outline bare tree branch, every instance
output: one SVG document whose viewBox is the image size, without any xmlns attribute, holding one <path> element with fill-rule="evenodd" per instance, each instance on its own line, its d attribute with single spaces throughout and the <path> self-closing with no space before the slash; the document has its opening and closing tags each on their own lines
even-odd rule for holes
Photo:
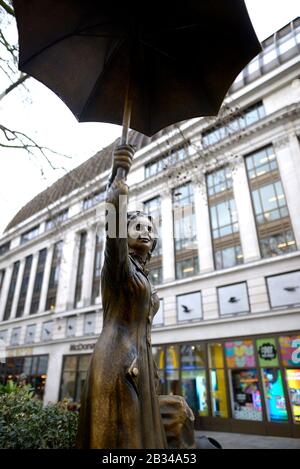
<svg viewBox="0 0 300 469">
<path fill-rule="evenodd" d="M 33 155 L 34 155 L 34 150 L 38 150 L 38 151 L 46 160 L 53 170 L 61 169 L 61 167 L 55 167 L 47 156 L 46 152 L 57 155 L 66 157 L 71 159 L 71 157 L 64 155 L 53 150 L 47 147 L 40 145 L 30 137 L 24 133 L 19 131 L 12 130 L 0 124 L 0 130 L 5 138 L 6 142 L 0 141 L 0 147 L 12 149 L 20 149 L 24 150 Z"/>
<path fill-rule="evenodd" d="M 27 74 L 22 74 L 22 72 L 18 80 L 11 85 L 5 90 L 0 94 L 0 101 L 12 91 L 20 85 L 24 83 L 29 77 Z"/>
<path fill-rule="evenodd" d="M 0 6 L 10 15 L 14 17 L 15 16 L 13 8 L 6 2 L 4 0 L 0 0 Z"/>
</svg>

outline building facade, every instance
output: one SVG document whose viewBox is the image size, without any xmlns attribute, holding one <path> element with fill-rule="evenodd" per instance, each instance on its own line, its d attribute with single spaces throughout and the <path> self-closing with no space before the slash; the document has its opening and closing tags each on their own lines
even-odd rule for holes
<svg viewBox="0 0 300 469">
<path fill-rule="evenodd" d="M 233 84 L 217 119 L 194 119 L 166 129 L 150 139 L 132 132 L 130 137 L 137 150 L 128 181 L 130 189 L 130 209 L 143 209 L 156 220 L 159 243 L 151 259 L 151 277 L 160 298 L 160 309 L 153 322 L 153 354 L 159 370 L 161 393 L 183 394 L 194 411 L 198 428 L 292 436 L 300 436 L 300 97 L 300 19 L 298 18 L 263 42 L 263 51 L 246 67 Z M 0 381 L 25 375 L 45 403 L 66 397 L 79 401 L 91 353 L 102 327 L 102 309 L 100 291 L 100 277 L 105 231 L 105 188 L 110 169 L 113 144 L 102 151 L 61 179 L 22 208 L 7 227 L 0 241 L 0 344 L 3 357 L 0 367 Z"/>
</svg>

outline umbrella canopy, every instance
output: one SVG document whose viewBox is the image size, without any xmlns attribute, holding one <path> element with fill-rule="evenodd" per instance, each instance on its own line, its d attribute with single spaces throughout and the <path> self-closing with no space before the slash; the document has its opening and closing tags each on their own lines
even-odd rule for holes
<svg viewBox="0 0 300 469">
<path fill-rule="evenodd" d="M 43 83 L 58 95 L 71 110 L 80 122 L 107 122 L 121 125 L 123 121 L 124 103 L 126 95 L 132 103 L 131 127 L 148 136 L 173 123 L 195 117 L 216 115 L 231 84 L 245 66 L 261 49 L 251 23 L 243 0 L 154 0 L 148 2 L 109 0 L 13 0 L 19 35 L 19 68 Z"/>
</svg>

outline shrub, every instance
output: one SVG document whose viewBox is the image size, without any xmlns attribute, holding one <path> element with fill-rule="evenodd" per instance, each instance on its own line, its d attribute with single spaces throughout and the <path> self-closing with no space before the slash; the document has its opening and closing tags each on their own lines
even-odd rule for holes
<svg viewBox="0 0 300 469">
<path fill-rule="evenodd" d="M 41 401 L 35 398 L 28 387 L 17 387 L 13 392 L 8 392 L 0 394 L 0 448 L 9 449 L 68 449 L 74 447 L 78 423 L 78 412 L 69 411 L 69 401 L 64 401 L 48 405 L 44 408 Z"/>
</svg>

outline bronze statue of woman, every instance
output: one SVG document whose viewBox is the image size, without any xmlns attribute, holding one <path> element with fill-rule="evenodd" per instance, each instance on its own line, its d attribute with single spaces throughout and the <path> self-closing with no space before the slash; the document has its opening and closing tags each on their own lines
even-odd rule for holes
<svg viewBox="0 0 300 469">
<path fill-rule="evenodd" d="M 156 371 L 151 348 L 151 324 L 159 306 L 159 299 L 149 280 L 146 269 L 146 265 L 156 244 L 153 223 L 147 215 L 141 212 L 127 213 L 127 204 L 128 188 L 125 181 L 131 167 L 134 151 L 130 145 L 121 145 L 115 150 L 112 171 L 107 190 L 107 204 L 112 204 L 116 218 L 116 236 L 107 235 L 101 279 L 101 287 L 103 311 L 103 328 L 93 353 L 81 402 L 80 418 L 77 444 L 77 448 L 134 449 L 161 449 L 168 447 L 161 417 L 158 399 L 156 392 Z M 122 238 L 119 227 L 120 216 L 127 215 L 127 233 Z"/>
</svg>

